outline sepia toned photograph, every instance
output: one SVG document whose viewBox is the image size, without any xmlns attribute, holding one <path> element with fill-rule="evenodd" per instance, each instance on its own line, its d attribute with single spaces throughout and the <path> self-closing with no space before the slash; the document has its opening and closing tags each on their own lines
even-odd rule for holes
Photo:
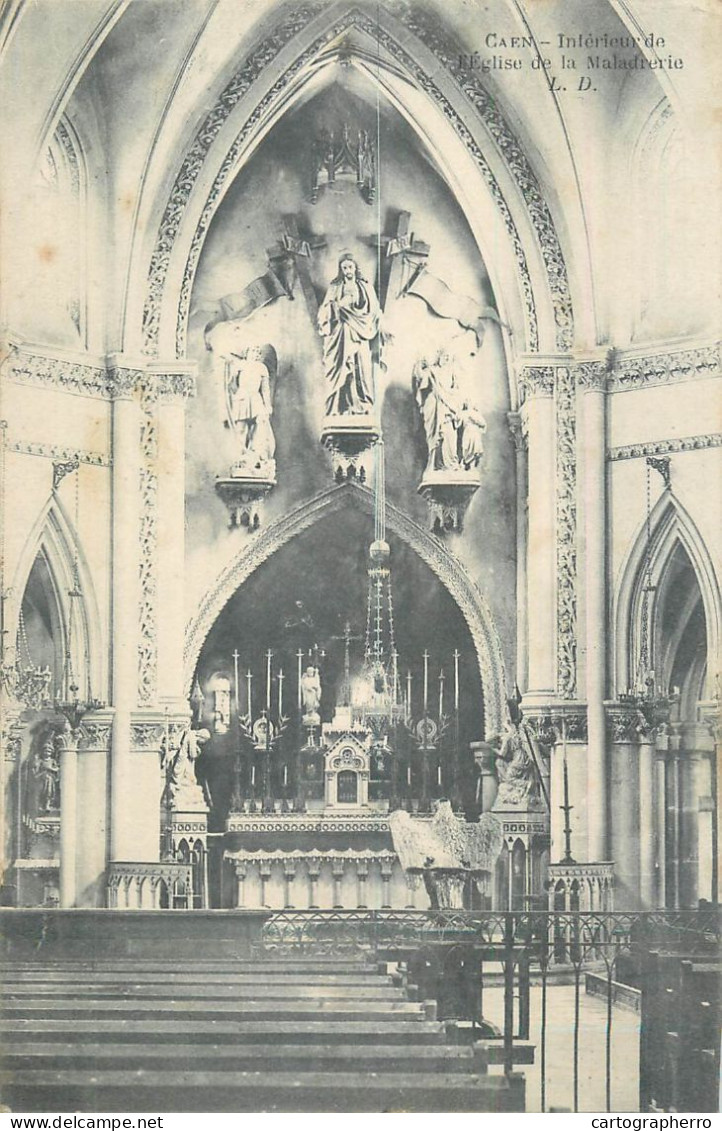
<svg viewBox="0 0 722 1131">
<path fill-rule="evenodd" d="M 711 0 L 0 0 L 0 1109 L 6 1113 L 133 1113 L 132 1127 L 160 1127 L 163 1113 L 718 1113 L 722 964 L 719 900 L 722 515 L 721 276 L 722 6 Z"/>
</svg>

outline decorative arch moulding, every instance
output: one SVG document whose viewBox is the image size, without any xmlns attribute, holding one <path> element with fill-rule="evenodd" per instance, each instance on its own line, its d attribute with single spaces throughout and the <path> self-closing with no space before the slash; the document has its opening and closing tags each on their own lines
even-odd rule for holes
<svg viewBox="0 0 722 1131">
<path fill-rule="evenodd" d="M 475 162 L 500 213 L 513 249 L 525 308 L 528 349 L 537 351 L 540 343 L 534 290 L 524 245 L 503 192 L 481 148 L 467 126 L 469 103 L 517 188 L 546 275 L 547 297 L 553 313 L 557 349 L 568 350 L 573 346 L 574 330 L 571 292 L 566 264 L 551 212 L 529 160 L 495 100 L 483 86 L 477 74 L 464 68 L 459 49 L 449 40 L 437 22 L 424 15 L 416 5 L 399 4 L 388 17 L 389 26 L 398 27 L 397 38 L 383 25 L 355 7 L 316 37 L 287 68 L 245 117 L 243 126 L 228 149 L 206 199 L 188 250 L 176 308 L 175 350 L 178 357 L 185 356 L 187 325 L 193 281 L 205 237 L 229 176 L 235 175 L 244 150 L 255 134 L 270 122 L 273 112 L 304 67 L 318 60 L 329 44 L 354 28 L 366 33 L 392 60 L 395 75 L 402 67 L 417 87 L 434 101 Z M 153 356 L 158 351 L 167 278 L 187 208 L 212 147 L 231 114 L 272 61 L 325 10 L 321 5 L 306 4 L 292 12 L 249 54 L 208 113 L 183 158 L 162 215 L 150 261 L 142 325 L 143 351 Z M 455 106 L 411 52 L 415 39 L 440 62 L 459 96 L 459 107 Z M 379 50 L 378 66 L 387 66 Z"/>
<path fill-rule="evenodd" d="M 506 713 L 507 682 L 501 643 L 485 598 L 459 561 L 432 535 L 397 508 L 387 503 L 387 528 L 411 547 L 430 568 L 455 600 L 469 628 L 477 655 L 484 697 L 485 728 L 488 734 L 501 733 Z M 284 518 L 263 529 L 251 544 L 243 548 L 220 574 L 200 602 L 196 616 L 187 626 L 184 653 L 186 690 L 190 691 L 196 665 L 206 638 L 226 603 L 248 577 L 277 551 L 322 518 L 352 504 L 373 514 L 373 493 L 351 481 L 322 493 L 299 507 Z"/>
</svg>

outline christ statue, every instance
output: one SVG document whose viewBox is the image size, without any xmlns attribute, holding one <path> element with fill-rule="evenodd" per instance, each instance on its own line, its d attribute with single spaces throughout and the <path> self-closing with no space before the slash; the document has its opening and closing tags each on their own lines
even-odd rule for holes
<svg viewBox="0 0 722 1131">
<path fill-rule="evenodd" d="M 326 404 L 326 415 L 364 415 L 370 412 L 374 403 L 374 389 L 371 344 L 381 331 L 381 310 L 373 286 L 363 277 L 353 256 L 346 252 L 340 257 L 337 276 L 331 281 L 318 314 L 318 328 L 323 341 L 325 375 L 329 388 Z"/>
</svg>

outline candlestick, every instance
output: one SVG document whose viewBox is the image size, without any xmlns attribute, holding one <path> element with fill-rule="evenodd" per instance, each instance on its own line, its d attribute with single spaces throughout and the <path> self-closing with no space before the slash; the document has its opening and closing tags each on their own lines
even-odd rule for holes
<svg viewBox="0 0 722 1131">
<path fill-rule="evenodd" d="M 239 677 L 238 670 L 239 653 L 237 649 L 234 649 L 233 655 L 234 667 L 234 684 L 235 704 L 236 714 L 240 716 L 239 685 Z"/>
<path fill-rule="evenodd" d="M 266 654 L 267 665 L 266 696 L 266 709 L 270 718 L 271 696 L 271 665 L 273 653 L 269 648 Z"/>
<path fill-rule="evenodd" d="M 428 712 L 428 666 L 429 654 L 428 650 L 424 650 L 423 656 L 424 664 L 424 675 L 423 698 L 423 711 L 425 717 Z"/>
<path fill-rule="evenodd" d="M 282 668 L 279 668 L 278 676 L 279 692 L 278 714 L 279 720 L 283 717 L 283 690 L 284 674 Z"/>
<path fill-rule="evenodd" d="M 459 708 L 459 663 L 460 653 L 456 648 L 454 654 L 454 707 L 457 712 Z"/>
<path fill-rule="evenodd" d="M 252 717 L 252 698 L 251 689 L 252 673 L 249 667 L 246 674 L 247 690 L 247 717 L 250 721 Z"/>
<path fill-rule="evenodd" d="M 443 669 L 441 669 L 439 675 L 439 719 L 440 721 L 443 714 L 444 683 L 445 679 Z"/>
</svg>

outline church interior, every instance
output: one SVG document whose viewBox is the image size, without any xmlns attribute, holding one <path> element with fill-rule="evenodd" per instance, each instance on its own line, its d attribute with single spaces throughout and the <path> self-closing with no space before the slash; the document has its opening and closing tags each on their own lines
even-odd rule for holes
<svg viewBox="0 0 722 1131">
<path fill-rule="evenodd" d="M 708 71 L 706 10 L 648 0 L 457 3 L 239 0 L 9 0 L 0 14 L 0 97 L 7 162 L 3 162 L 0 465 L 2 644 L 0 830 L 5 908 L 156 910 L 413 909 L 635 911 L 692 909 L 718 901 L 720 571 L 718 177 L 702 80 Z M 442 811 L 460 836 L 491 829 L 483 866 L 426 852 L 424 838 Z M 636 66 L 589 69 L 587 46 L 565 48 L 575 67 L 555 79 L 560 34 L 617 39 Z M 424 867 L 405 868 L 397 828 L 419 836 Z"/>
</svg>

